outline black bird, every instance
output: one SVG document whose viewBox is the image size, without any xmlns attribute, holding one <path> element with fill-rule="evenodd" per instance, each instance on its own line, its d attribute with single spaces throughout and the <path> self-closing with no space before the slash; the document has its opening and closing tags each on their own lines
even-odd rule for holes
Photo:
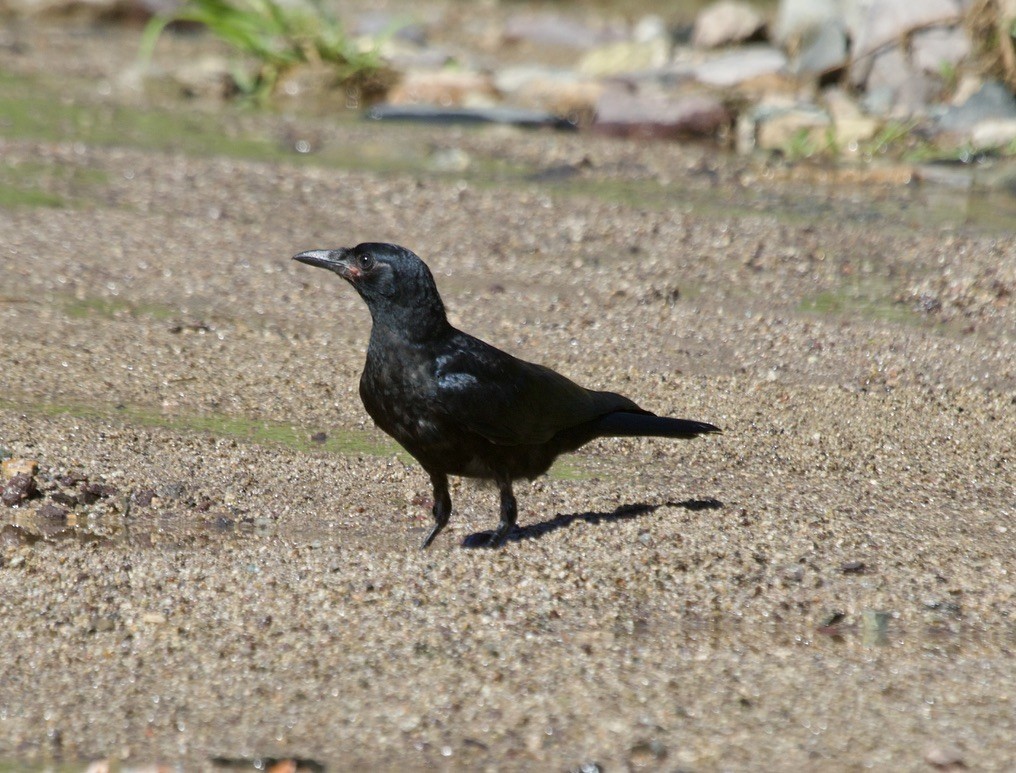
<svg viewBox="0 0 1016 773">
<path fill-rule="evenodd" d="M 517 506 L 512 486 L 517 478 L 532 479 L 546 472 L 558 455 L 573 451 L 593 439 L 608 436 L 648 436 L 684 438 L 721 431 L 709 423 L 657 416 L 617 393 L 587 390 L 549 368 L 523 361 L 453 327 L 446 318 L 445 308 L 429 269 L 416 254 L 400 246 L 382 243 L 364 243 L 352 248 L 307 251 L 294 256 L 294 260 L 333 271 L 352 285 L 367 304 L 373 323 L 359 390 L 364 407 L 379 427 L 398 441 L 428 471 L 433 487 L 435 525 L 423 544 L 426 549 L 448 523 L 452 508 L 447 475 L 495 480 L 500 492 L 500 522 L 487 543 L 493 548 L 502 545 L 517 521 Z"/>
</svg>

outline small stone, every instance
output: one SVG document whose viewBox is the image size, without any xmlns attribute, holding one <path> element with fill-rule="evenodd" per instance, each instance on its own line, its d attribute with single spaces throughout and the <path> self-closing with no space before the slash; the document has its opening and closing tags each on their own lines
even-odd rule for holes
<svg viewBox="0 0 1016 773">
<path fill-rule="evenodd" d="M 976 124 L 970 133 L 970 142 L 975 150 L 991 150 L 1003 148 L 1008 146 L 1016 141 L 1016 118 L 1008 119 L 990 119 Z"/>
<path fill-rule="evenodd" d="M 925 72 L 941 76 L 944 68 L 958 66 L 971 52 L 970 40 L 961 26 L 947 28 L 938 27 L 916 31 L 910 38 L 911 59 L 916 68 Z"/>
<path fill-rule="evenodd" d="M 781 0 L 777 17 L 773 30 L 773 37 L 776 42 L 788 49 L 793 50 L 798 47 L 798 42 L 806 35 L 825 24 L 841 22 L 839 0 Z"/>
<path fill-rule="evenodd" d="M 839 22 L 832 21 L 823 24 L 802 37 L 800 49 L 793 66 L 795 72 L 807 75 L 822 75 L 845 67 L 849 60 L 847 32 Z"/>
<path fill-rule="evenodd" d="M 658 92 L 635 92 L 621 88 L 612 87 L 605 90 L 597 104 L 593 128 L 599 132 L 616 136 L 637 137 L 711 137 L 730 124 L 730 113 L 718 98 L 703 94 L 694 94 L 683 96 L 672 96 Z"/>
<path fill-rule="evenodd" d="M 764 150 L 778 150 L 787 152 L 797 145 L 813 147 L 817 149 L 825 146 L 831 121 L 828 114 L 816 106 L 807 104 L 762 103 L 746 118 L 754 122 L 754 141 L 758 147 Z"/>
<path fill-rule="evenodd" d="M 587 25 L 580 21 L 560 14 L 550 13 L 524 13 L 510 17 L 504 25 L 503 38 L 508 43 L 528 42 L 532 44 L 575 49 L 588 49 L 605 42 L 619 39 L 622 33 L 619 29 L 604 28 L 600 29 Z"/>
<path fill-rule="evenodd" d="M 929 747 L 926 752 L 924 758 L 928 764 L 938 768 L 955 769 L 961 769 L 966 767 L 962 751 L 954 745 L 950 744 L 937 744 Z"/>
<path fill-rule="evenodd" d="M 701 10 L 696 18 L 692 38 L 693 45 L 700 48 L 713 48 L 750 39 L 762 30 L 765 24 L 764 17 L 750 4 L 736 0 L 721 0 Z"/>
<path fill-rule="evenodd" d="M 925 0 L 918 2 L 911 0 L 881 0 L 870 5 L 868 12 L 858 31 L 853 53 L 855 60 L 869 55 L 887 45 L 903 39 L 912 32 L 938 24 L 943 24 L 958 21 L 960 16 L 959 5 L 953 0 Z"/>
<path fill-rule="evenodd" d="M 171 69 L 147 72 L 143 77 L 144 90 L 155 97 L 164 94 L 198 99 L 221 100 L 237 94 L 238 88 L 234 77 L 235 65 L 225 57 L 214 55 L 207 55 L 192 59 L 180 58 Z"/>
<path fill-rule="evenodd" d="M 13 507 L 21 504 L 37 494 L 37 486 L 33 476 L 23 472 L 17 474 L 4 486 L 0 495 L 0 500 L 6 507 Z"/>
<path fill-rule="evenodd" d="M 30 476 L 34 476 L 38 470 L 38 462 L 34 460 L 19 458 L 9 458 L 0 463 L 0 480 L 7 481 L 19 474 L 26 474 Z"/>
<path fill-rule="evenodd" d="M 787 56 L 777 49 L 767 45 L 744 46 L 731 53 L 703 62 L 694 68 L 694 76 L 699 82 L 713 86 L 726 87 L 732 86 L 767 75 L 782 72 L 788 66 Z"/>
<path fill-rule="evenodd" d="M 52 503 L 46 503 L 38 509 L 37 516 L 41 518 L 57 521 L 65 521 L 68 514 L 68 510 Z"/>
<path fill-rule="evenodd" d="M 133 492 L 131 496 L 131 502 L 138 507 L 150 507 L 155 497 L 155 491 L 151 489 L 144 489 Z"/>
<path fill-rule="evenodd" d="M 644 741 L 636 743 L 629 751 L 628 760 L 630 767 L 637 769 L 652 767 L 655 768 L 666 759 L 668 752 L 666 746 L 654 739 L 649 741 Z"/>
<path fill-rule="evenodd" d="M 844 574 L 861 574 L 866 573 L 867 567 L 864 561 L 849 561 L 842 564 L 840 571 Z"/>
<path fill-rule="evenodd" d="M 1016 98 L 1005 85 L 997 81 L 989 81 L 984 84 L 965 101 L 960 105 L 951 107 L 939 118 L 938 127 L 940 131 L 963 134 L 972 131 L 975 126 L 987 120 L 1003 120 L 1016 119 Z"/>
<path fill-rule="evenodd" d="M 577 68 L 582 74 L 596 76 L 605 76 L 659 69 L 669 62 L 671 45 L 669 41 L 661 38 L 655 38 L 645 42 L 631 41 L 622 41 L 593 49 L 582 58 Z"/>
<path fill-rule="evenodd" d="M 837 145 L 842 148 L 848 148 L 875 136 L 881 124 L 877 119 L 865 115 L 854 100 L 842 89 L 831 89 L 823 94 L 823 100 L 833 122 L 834 140 Z"/>
<path fill-rule="evenodd" d="M 105 498 L 117 492 L 115 487 L 109 485 L 97 483 L 89 483 L 83 486 L 77 498 L 80 503 L 84 505 L 89 505 L 94 503 L 101 498 Z"/>
<path fill-rule="evenodd" d="M 406 73 L 403 78 L 388 94 L 387 101 L 392 105 L 429 104 L 443 106 L 476 106 L 493 104 L 496 94 L 492 78 L 489 74 L 464 70 L 437 70 L 435 71 L 417 71 Z"/>
</svg>

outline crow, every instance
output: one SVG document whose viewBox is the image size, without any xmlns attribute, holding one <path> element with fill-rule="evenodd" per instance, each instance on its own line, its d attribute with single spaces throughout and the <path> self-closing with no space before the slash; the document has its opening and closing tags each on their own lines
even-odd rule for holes
<svg viewBox="0 0 1016 773">
<path fill-rule="evenodd" d="M 448 475 L 493 480 L 500 491 L 500 521 L 486 545 L 500 547 L 516 524 L 517 508 L 512 482 L 520 478 L 532 479 L 546 472 L 557 457 L 600 437 L 645 436 L 685 438 L 721 431 L 710 423 L 657 416 L 618 393 L 588 390 L 547 367 L 524 361 L 451 326 L 430 269 L 415 253 L 398 245 L 364 242 L 352 248 L 312 250 L 295 255 L 293 260 L 330 270 L 351 284 L 366 303 L 373 321 L 359 391 L 362 402 L 377 426 L 398 441 L 428 472 L 433 488 L 433 528 L 421 546 L 427 549 L 448 523 L 452 508 L 448 485 Z"/>
</svg>

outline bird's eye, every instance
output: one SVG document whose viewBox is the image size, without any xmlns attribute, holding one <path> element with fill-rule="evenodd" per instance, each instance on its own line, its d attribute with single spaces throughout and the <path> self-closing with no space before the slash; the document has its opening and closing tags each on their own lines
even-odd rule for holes
<svg viewBox="0 0 1016 773">
<path fill-rule="evenodd" d="M 373 257 L 369 254 L 362 254 L 357 257 L 357 262 L 360 269 L 365 271 L 369 270 L 373 267 L 375 262 Z"/>
</svg>

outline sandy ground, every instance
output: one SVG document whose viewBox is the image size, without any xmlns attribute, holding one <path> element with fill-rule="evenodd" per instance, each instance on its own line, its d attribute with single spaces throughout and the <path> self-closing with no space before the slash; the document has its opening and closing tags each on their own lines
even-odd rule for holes
<svg viewBox="0 0 1016 773">
<path fill-rule="evenodd" d="M 314 125 L 322 143 L 446 146 L 550 173 L 491 181 L 478 176 L 356 171 L 306 162 L 262 162 L 56 141 L 0 140 L 8 168 L 36 164 L 48 189 L 69 197 L 66 205 L 2 207 L 0 447 L 37 464 L 38 497 L 0 511 L 0 769 L 108 759 L 128 767 L 159 763 L 194 771 L 279 757 L 329 769 L 600 770 L 1013 770 L 1016 765 L 1016 353 L 1016 246 L 1011 233 L 983 232 L 925 217 L 932 192 L 870 182 L 852 188 L 804 170 L 789 177 L 699 149 L 514 132 Z M 336 278 L 288 260 L 296 251 L 368 240 L 399 241 L 429 261 L 457 324 L 526 358 L 551 364 L 587 386 L 620 390 L 654 411 L 718 423 L 726 434 L 690 442 L 601 440 L 519 493 L 521 528 L 502 552 L 466 548 L 463 540 L 496 524 L 495 491 L 457 484 L 451 526 L 427 553 L 418 549 L 430 521 L 427 477 L 369 424 L 355 391 L 370 319 L 356 295 Z M 84 196 L 72 186 L 96 178 Z"/>
</svg>

